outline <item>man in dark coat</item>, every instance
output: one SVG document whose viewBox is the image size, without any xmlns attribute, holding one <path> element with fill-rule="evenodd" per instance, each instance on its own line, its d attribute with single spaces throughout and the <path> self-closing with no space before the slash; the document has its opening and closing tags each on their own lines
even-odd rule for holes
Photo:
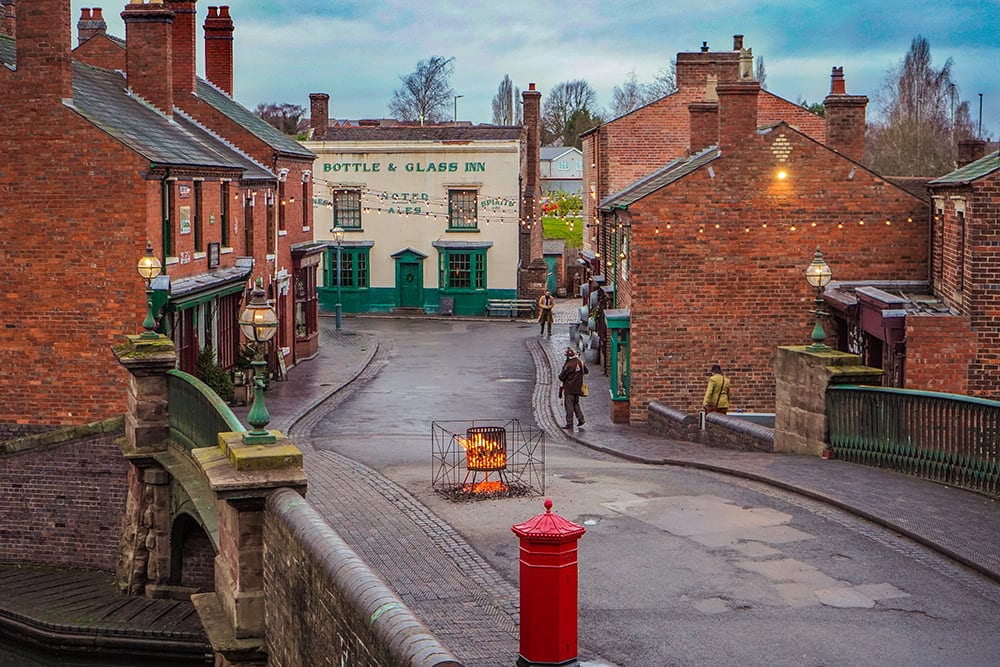
<svg viewBox="0 0 1000 667">
<path fill-rule="evenodd" d="M 565 352 L 566 360 L 558 378 L 562 382 L 559 392 L 564 402 L 566 418 L 566 428 L 572 430 L 573 426 L 573 417 L 576 416 L 578 426 L 583 427 L 585 420 L 578 398 L 583 394 L 584 376 L 589 372 L 586 365 L 578 356 L 573 348 L 568 347 Z"/>
</svg>

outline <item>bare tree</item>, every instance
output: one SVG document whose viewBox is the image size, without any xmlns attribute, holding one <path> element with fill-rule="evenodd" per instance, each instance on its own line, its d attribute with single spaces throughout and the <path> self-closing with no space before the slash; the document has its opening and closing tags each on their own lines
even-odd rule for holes
<svg viewBox="0 0 1000 667">
<path fill-rule="evenodd" d="M 297 134 L 299 122 L 305 111 L 304 107 L 287 103 L 259 103 L 255 109 L 255 114 L 277 129 L 286 134 L 292 135 Z"/>
<path fill-rule="evenodd" d="M 520 92 L 518 88 L 513 85 L 510 77 L 506 74 L 498 86 L 497 95 L 492 99 L 493 123 L 499 125 L 520 125 L 522 121 L 522 110 L 519 104 Z"/>
<path fill-rule="evenodd" d="M 596 93 L 586 80 L 578 79 L 555 84 L 543 103 L 541 140 L 543 145 L 572 145 L 576 143 L 575 136 L 570 142 L 566 141 L 565 132 L 569 121 L 575 112 L 582 111 L 588 112 L 588 117 L 592 117 L 596 112 Z"/>
<path fill-rule="evenodd" d="M 669 95 L 677 91 L 676 78 L 676 61 L 671 61 L 667 66 L 658 71 L 651 82 L 643 86 L 643 90 L 645 102 L 648 103 Z"/>
<path fill-rule="evenodd" d="M 941 68 L 933 68 L 929 44 L 926 38 L 919 35 L 912 40 L 909 51 L 901 62 L 887 71 L 882 88 L 875 95 L 877 116 L 868 126 L 868 155 L 870 164 L 875 170 L 888 175 L 913 176 L 938 176 L 954 169 L 957 142 L 974 135 L 968 101 L 960 100 L 959 90 L 952 77 L 952 60 L 948 59 Z"/>
<path fill-rule="evenodd" d="M 454 97 L 454 92 L 450 85 L 450 78 L 453 72 L 454 57 L 446 58 L 433 55 L 430 59 L 419 61 L 415 71 L 405 76 L 401 76 L 402 86 L 395 91 L 388 108 L 391 115 L 400 120 L 420 120 L 432 123 L 440 122 L 446 119 Z"/>
<path fill-rule="evenodd" d="M 759 55 L 756 59 L 755 64 L 755 78 L 761 86 L 761 89 L 767 90 L 766 80 L 767 76 L 763 55 Z"/>
<path fill-rule="evenodd" d="M 646 104 L 647 102 L 644 86 L 638 82 L 635 72 L 633 69 L 621 87 L 616 86 L 612 89 L 611 100 L 609 108 L 609 115 L 614 118 L 622 116 Z"/>
</svg>

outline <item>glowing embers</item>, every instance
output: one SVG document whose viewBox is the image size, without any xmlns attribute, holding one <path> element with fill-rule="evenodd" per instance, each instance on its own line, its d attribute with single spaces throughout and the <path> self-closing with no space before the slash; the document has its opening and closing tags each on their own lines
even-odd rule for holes
<svg viewBox="0 0 1000 667">
<path fill-rule="evenodd" d="M 522 425 L 519 421 L 478 420 L 461 422 L 432 422 L 432 440 L 433 488 L 453 500 L 461 500 L 518 496 L 544 492 L 544 433 L 535 428 Z"/>
</svg>

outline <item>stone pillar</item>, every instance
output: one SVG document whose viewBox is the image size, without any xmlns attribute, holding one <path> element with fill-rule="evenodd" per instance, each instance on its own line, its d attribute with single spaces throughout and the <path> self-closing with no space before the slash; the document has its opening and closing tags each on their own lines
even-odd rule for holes
<svg viewBox="0 0 1000 667">
<path fill-rule="evenodd" d="M 776 388 L 776 407 L 774 437 L 774 451 L 800 454 L 821 455 L 828 443 L 828 426 L 826 408 L 826 394 L 829 386 L 847 384 L 881 385 L 882 370 L 862 365 L 860 356 L 834 350 L 816 352 L 808 350 L 806 346 L 783 346 L 778 348 L 775 366 Z"/>
<path fill-rule="evenodd" d="M 125 418 L 125 437 L 121 445 L 122 453 L 129 462 L 128 489 L 117 572 L 120 587 L 131 595 L 155 595 L 157 587 L 166 583 L 170 575 L 170 477 L 154 456 L 167 450 L 169 435 L 167 372 L 176 366 L 176 356 L 173 341 L 161 335 L 149 340 L 135 335 L 126 337 L 128 341 L 112 348 L 117 360 L 129 372 L 127 410 Z"/>
<path fill-rule="evenodd" d="M 265 641 L 265 608 L 263 570 L 264 547 L 263 540 L 264 509 L 268 496 L 279 488 L 291 488 L 305 495 L 306 485 L 301 452 L 280 432 L 270 431 L 275 439 L 274 443 L 249 445 L 244 442 L 244 433 L 219 433 L 219 447 L 196 449 L 191 453 L 214 494 L 219 528 L 219 552 L 215 561 L 215 592 L 191 596 L 217 657 L 217 665 L 249 666 L 266 664 Z"/>
</svg>

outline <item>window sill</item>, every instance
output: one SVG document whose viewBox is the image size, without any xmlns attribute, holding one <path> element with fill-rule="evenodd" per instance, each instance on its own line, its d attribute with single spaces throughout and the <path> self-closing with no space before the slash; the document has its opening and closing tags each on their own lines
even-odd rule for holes
<svg viewBox="0 0 1000 667">
<path fill-rule="evenodd" d="M 193 254 L 193 258 L 194 260 L 198 260 L 203 259 L 207 257 L 207 253 L 204 251 L 195 251 Z"/>
<path fill-rule="evenodd" d="M 310 227 L 306 226 L 304 227 L 302 227 L 302 232 L 308 232 L 312 229 Z"/>
<path fill-rule="evenodd" d="M 220 254 L 232 254 L 235 250 L 231 247 L 222 247 L 220 250 Z"/>
<path fill-rule="evenodd" d="M 278 232 L 278 236 L 287 236 L 287 230 L 279 230 Z"/>
<path fill-rule="evenodd" d="M 450 227 L 446 229 L 446 232 L 453 233 L 480 233 L 480 228 L 456 228 Z"/>
</svg>

